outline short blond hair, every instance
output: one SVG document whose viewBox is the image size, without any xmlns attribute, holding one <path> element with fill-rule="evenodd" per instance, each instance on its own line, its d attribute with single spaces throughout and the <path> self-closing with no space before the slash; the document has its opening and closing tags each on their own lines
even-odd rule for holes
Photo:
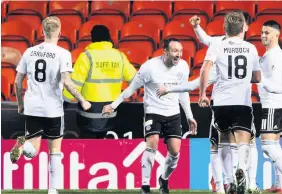
<svg viewBox="0 0 282 194">
<path fill-rule="evenodd" d="M 227 13 L 225 16 L 224 23 L 224 27 L 225 31 L 228 36 L 236 36 L 243 32 L 244 22 L 245 24 L 245 18 L 242 12 L 238 11 L 234 11 Z"/>
<path fill-rule="evenodd" d="M 43 20 L 42 25 L 43 31 L 44 33 L 47 38 L 51 38 L 53 33 L 58 31 L 61 27 L 61 23 L 59 18 L 54 16 L 49 16 L 51 17 L 47 17 Z"/>
</svg>

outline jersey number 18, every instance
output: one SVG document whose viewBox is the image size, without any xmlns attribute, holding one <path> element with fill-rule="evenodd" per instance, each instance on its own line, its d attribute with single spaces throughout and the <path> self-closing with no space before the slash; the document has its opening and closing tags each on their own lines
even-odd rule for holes
<svg viewBox="0 0 282 194">
<path fill-rule="evenodd" d="M 235 70 L 235 77 L 239 79 L 244 79 L 246 77 L 247 71 L 247 60 L 246 56 L 243 55 L 239 55 L 234 58 Z M 228 55 L 228 79 L 232 79 L 233 75 L 232 74 L 232 70 L 233 62 L 232 55 Z M 239 62 L 239 60 L 242 60 L 243 62 L 244 63 L 240 65 Z M 241 72 L 239 75 L 239 70 L 241 70 Z"/>
<path fill-rule="evenodd" d="M 35 80 L 38 82 L 44 82 L 46 79 L 46 61 L 42 59 L 40 59 L 36 61 L 35 64 Z M 42 65 L 40 68 L 39 64 L 43 64 Z"/>
</svg>

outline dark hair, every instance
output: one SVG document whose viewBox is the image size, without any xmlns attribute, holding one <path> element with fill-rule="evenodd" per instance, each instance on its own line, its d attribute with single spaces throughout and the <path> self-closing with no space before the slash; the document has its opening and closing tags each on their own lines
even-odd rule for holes
<svg viewBox="0 0 282 194">
<path fill-rule="evenodd" d="M 91 36 L 92 42 L 96 42 L 107 41 L 112 42 L 109 30 L 106 26 L 102 25 L 96 25 L 92 28 L 91 32 Z"/>
<path fill-rule="evenodd" d="M 251 18 L 248 12 L 242 11 L 241 11 L 244 16 L 246 24 L 249 25 L 251 21 Z M 239 10 L 239 12 L 240 12 L 240 11 Z"/>
<path fill-rule="evenodd" d="M 164 42 L 164 48 L 165 50 L 169 50 L 169 46 L 170 42 L 174 42 L 172 41 L 177 42 L 179 42 L 179 40 L 175 38 L 168 38 L 170 39 L 165 39 Z"/>
<path fill-rule="evenodd" d="M 245 19 L 243 14 L 240 10 L 240 12 L 236 11 L 234 11 L 227 13 L 225 16 L 224 22 L 224 26 L 225 32 L 226 32 L 228 36 L 236 36 L 240 34 L 243 30 Z"/>
<path fill-rule="evenodd" d="M 264 22 L 263 26 L 265 26 L 273 28 L 279 31 L 280 33 L 281 28 L 280 24 L 273 20 L 269 20 L 265 22 Z"/>
</svg>

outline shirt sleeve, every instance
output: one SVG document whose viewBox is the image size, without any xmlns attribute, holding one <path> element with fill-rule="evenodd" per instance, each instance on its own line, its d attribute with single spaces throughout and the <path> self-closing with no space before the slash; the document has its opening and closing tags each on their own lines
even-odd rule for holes
<svg viewBox="0 0 282 194">
<path fill-rule="evenodd" d="M 143 64 L 131 83 L 120 95 L 111 105 L 113 109 L 116 109 L 124 100 L 124 99 L 128 98 L 138 89 L 145 85 L 145 83 L 149 81 L 150 79 L 150 71 L 148 65 L 149 64 L 145 64 L 147 63 Z"/>
<path fill-rule="evenodd" d="M 123 59 L 123 63 L 124 67 L 123 70 L 123 80 L 129 82 L 131 82 L 134 77 L 136 73 L 136 69 L 134 67 L 129 61 L 124 53 L 121 53 Z"/>
<path fill-rule="evenodd" d="M 218 45 L 214 44 L 212 45 L 208 48 L 208 49 L 204 60 L 207 61 L 212 61 L 214 64 L 217 58 L 217 46 Z"/>
<path fill-rule="evenodd" d="M 199 24 L 195 29 L 194 29 L 197 36 L 201 43 L 205 44 L 205 45 L 209 46 L 211 45 L 213 41 L 213 37 L 209 36 L 201 27 Z"/>
<path fill-rule="evenodd" d="M 259 63 L 259 58 L 257 50 L 254 46 L 253 49 L 253 54 L 254 52 L 253 57 L 253 62 L 254 62 L 253 66 L 253 70 L 251 71 L 257 71 L 261 70 Z"/>
<path fill-rule="evenodd" d="M 27 64 L 26 59 L 28 55 L 29 50 L 27 49 L 24 53 L 16 69 L 17 71 L 18 72 L 23 74 L 27 74 Z"/>
<path fill-rule="evenodd" d="M 72 63 L 72 59 L 71 54 L 68 50 L 65 54 L 64 52 L 64 55 L 61 56 L 60 72 L 60 73 L 67 72 L 73 72 Z"/>
<path fill-rule="evenodd" d="M 181 107 L 182 107 L 187 119 L 193 119 L 193 116 L 190 104 L 190 97 L 188 92 L 182 92 L 184 93 L 179 93 L 179 101 L 181 105 Z M 186 82 L 187 82 L 189 75 L 189 69 L 187 65 L 187 70 L 184 70 L 184 72 L 186 72 L 183 77 L 181 84 L 181 85 Z"/>
</svg>

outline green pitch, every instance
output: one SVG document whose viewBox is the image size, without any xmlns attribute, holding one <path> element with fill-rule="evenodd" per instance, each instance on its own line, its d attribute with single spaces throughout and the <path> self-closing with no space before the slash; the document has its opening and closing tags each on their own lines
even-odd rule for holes
<svg viewBox="0 0 282 194">
<path fill-rule="evenodd" d="M 61 190 L 60 189 L 59 194 L 74 194 L 81 193 L 91 194 L 89 193 L 98 194 L 106 194 L 104 193 L 113 194 L 130 194 L 128 193 L 135 194 L 139 194 L 139 190 Z M 25 194 L 29 193 L 34 194 L 41 194 L 45 193 L 46 194 L 48 193 L 47 190 L 25 190 L 7 191 L 3 191 L 2 189 L 2 194 Z M 191 190 L 190 191 L 184 190 L 171 190 L 170 194 L 202 194 L 200 193 L 207 194 L 213 194 L 213 193 L 209 191 Z M 153 189 L 152 194 L 159 194 L 159 192 L 154 190 Z M 265 192 L 264 194 L 266 194 Z"/>
</svg>

